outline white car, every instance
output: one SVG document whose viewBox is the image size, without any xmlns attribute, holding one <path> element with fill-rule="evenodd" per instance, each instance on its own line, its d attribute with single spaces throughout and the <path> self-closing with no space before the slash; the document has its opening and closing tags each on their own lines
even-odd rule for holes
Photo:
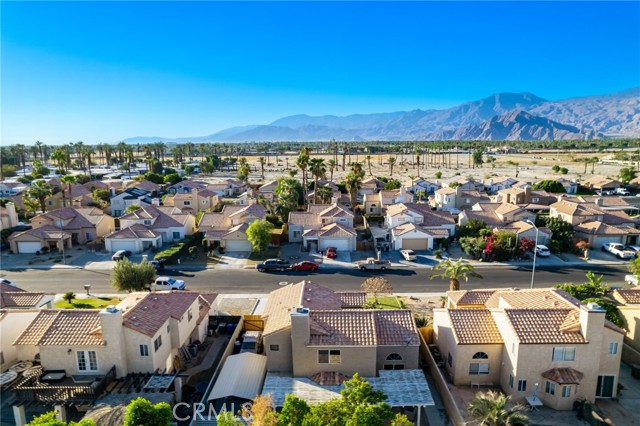
<svg viewBox="0 0 640 426">
<path fill-rule="evenodd" d="M 405 260 L 410 261 L 415 261 L 417 258 L 413 250 L 400 250 L 400 254 L 402 255 Z"/>
<path fill-rule="evenodd" d="M 169 277 L 158 277 L 154 283 L 156 290 L 183 290 L 186 288 L 186 284 L 184 280 L 179 280 Z"/>
<path fill-rule="evenodd" d="M 631 259 L 635 257 L 636 253 L 632 251 L 625 249 L 624 245 L 617 243 L 607 243 L 602 246 L 602 251 L 606 251 L 612 254 L 621 259 Z"/>
<path fill-rule="evenodd" d="M 9 280 L 2 278 L 4 279 L 0 279 L 0 283 L 3 284 L 8 285 L 13 287 L 17 287 L 15 286 L 17 285 Z"/>
<path fill-rule="evenodd" d="M 537 245 L 536 248 L 536 255 L 542 257 L 546 257 L 550 256 L 551 253 L 548 247 L 544 245 Z"/>
</svg>

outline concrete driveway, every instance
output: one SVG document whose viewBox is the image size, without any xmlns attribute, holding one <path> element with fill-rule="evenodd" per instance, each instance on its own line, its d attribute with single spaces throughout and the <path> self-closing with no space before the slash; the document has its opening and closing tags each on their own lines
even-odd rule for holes
<svg viewBox="0 0 640 426">
<path fill-rule="evenodd" d="M 249 252 L 226 252 L 223 254 L 218 254 L 220 260 L 216 264 L 215 268 L 228 269 L 243 269 L 246 264 L 248 258 L 250 254 Z"/>
</svg>

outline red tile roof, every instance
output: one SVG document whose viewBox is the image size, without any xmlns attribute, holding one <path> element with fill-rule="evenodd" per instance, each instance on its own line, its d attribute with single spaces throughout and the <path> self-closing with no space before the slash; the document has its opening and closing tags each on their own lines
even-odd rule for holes
<svg viewBox="0 0 640 426">
<path fill-rule="evenodd" d="M 139 301 L 130 309 L 125 312 L 123 316 L 123 325 L 126 327 L 151 337 L 154 336 L 169 318 L 180 319 L 199 297 L 199 294 L 194 292 L 172 292 L 168 293 L 151 293 L 147 295 Z M 194 315 L 199 312 L 193 312 Z"/>
</svg>

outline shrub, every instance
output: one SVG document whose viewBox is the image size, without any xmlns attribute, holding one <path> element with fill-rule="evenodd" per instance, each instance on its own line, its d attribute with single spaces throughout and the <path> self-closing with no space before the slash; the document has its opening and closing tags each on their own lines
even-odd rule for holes
<svg viewBox="0 0 640 426">
<path fill-rule="evenodd" d="M 155 256 L 155 258 L 162 258 L 166 259 L 166 264 L 171 264 L 176 263 L 177 259 L 188 254 L 189 252 L 189 248 L 198 244 L 199 244 L 202 239 L 202 235 L 199 233 L 186 237 L 181 241 L 175 244 L 171 247 L 165 250 L 158 252 Z"/>
</svg>

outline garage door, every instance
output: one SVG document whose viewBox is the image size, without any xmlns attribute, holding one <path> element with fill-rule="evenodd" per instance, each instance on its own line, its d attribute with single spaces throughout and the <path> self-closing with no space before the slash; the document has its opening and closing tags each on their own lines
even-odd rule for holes
<svg viewBox="0 0 640 426">
<path fill-rule="evenodd" d="M 136 244 L 134 241 L 122 241 L 112 240 L 111 245 L 111 251 L 115 253 L 116 251 L 121 250 L 127 250 L 132 252 L 133 253 L 137 253 L 137 249 Z"/>
<path fill-rule="evenodd" d="M 349 251 L 351 250 L 348 239 L 327 239 L 320 241 L 320 250 L 324 250 L 329 247 L 335 247 L 339 251 Z"/>
<path fill-rule="evenodd" d="M 18 242 L 17 244 L 18 252 L 21 253 L 36 253 L 36 252 L 41 250 L 42 246 L 40 242 Z"/>
<path fill-rule="evenodd" d="M 251 244 L 249 241 L 241 240 L 227 240 L 226 243 L 226 251 L 231 252 L 246 252 L 251 251 Z"/>
<path fill-rule="evenodd" d="M 596 238 L 596 247 L 594 248 L 599 248 L 603 245 L 607 243 L 621 243 L 621 236 L 614 236 L 606 237 L 602 236 Z"/>
<path fill-rule="evenodd" d="M 407 249 L 416 250 L 427 250 L 428 248 L 428 239 L 426 238 L 422 238 L 420 239 L 403 239 L 402 241 L 402 245 L 401 249 L 404 249 L 409 250 Z"/>
</svg>

